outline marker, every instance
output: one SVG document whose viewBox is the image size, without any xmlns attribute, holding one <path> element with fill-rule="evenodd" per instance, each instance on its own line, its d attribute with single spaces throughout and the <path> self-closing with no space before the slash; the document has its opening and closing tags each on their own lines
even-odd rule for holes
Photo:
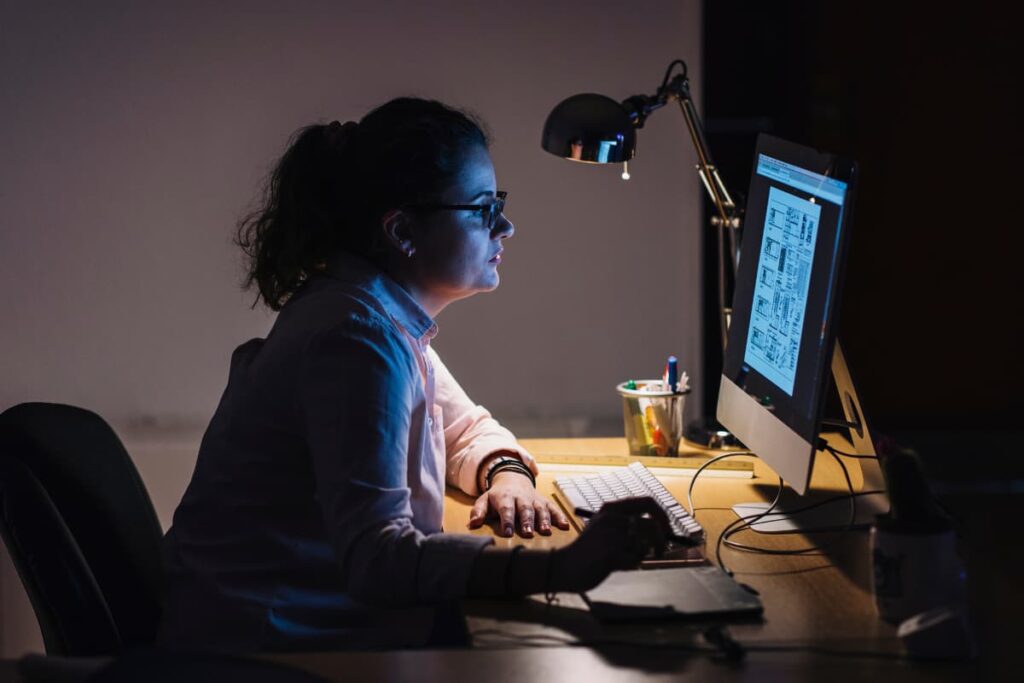
<svg viewBox="0 0 1024 683">
<path fill-rule="evenodd" d="M 682 546 L 691 547 L 695 547 L 701 545 L 700 541 L 688 537 L 680 536 L 670 532 L 667 535 L 667 539 Z M 597 513 L 589 509 L 580 507 L 576 507 L 573 514 L 582 519 L 592 519 Z"/>
<path fill-rule="evenodd" d="M 666 390 L 675 393 L 678 381 L 678 359 L 674 356 L 669 356 L 668 358 L 666 370 L 666 377 L 667 385 Z"/>
</svg>

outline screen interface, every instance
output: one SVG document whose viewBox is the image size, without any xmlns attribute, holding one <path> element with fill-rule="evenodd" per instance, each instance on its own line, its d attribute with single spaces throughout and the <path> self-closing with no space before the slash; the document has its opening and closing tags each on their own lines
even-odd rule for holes
<svg viewBox="0 0 1024 683">
<path fill-rule="evenodd" d="M 820 218 L 820 206 L 814 203 L 773 187 L 769 192 L 767 212 L 764 224 L 754 297 L 744 361 L 792 397 L 804 316 L 806 311 L 809 277 Z"/>
<path fill-rule="evenodd" d="M 786 189 L 774 185 L 769 188 L 763 224 L 752 306 L 743 361 L 789 395 L 793 394 L 807 304 L 811 273 L 821 217 L 821 201 L 827 201 L 842 207 L 846 187 L 845 183 L 761 154 L 758 159 L 756 173 L 783 185 Z"/>
</svg>

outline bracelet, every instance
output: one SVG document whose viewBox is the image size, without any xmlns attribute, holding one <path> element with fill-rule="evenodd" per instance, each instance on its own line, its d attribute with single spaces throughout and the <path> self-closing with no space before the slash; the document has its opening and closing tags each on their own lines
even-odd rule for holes
<svg viewBox="0 0 1024 683">
<path fill-rule="evenodd" d="M 510 461 L 504 461 L 496 465 L 488 471 L 488 476 L 484 479 L 491 480 L 499 471 L 506 470 L 513 470 L 518 471 L 531 478 L 532 481 L 532 472 L 523 464 L 518 461 L 508 460 Z"/>
<path fill-rule="evenodd" d="M 490 468 L 485 477 L 485 490 L 489 490 L 492 486 L 493 478 L 496 474 L 502 471 L 514 471 L 526 476 L 531 480 L 531 484 L 536 488 L 536 481 L 535 477 L 528 467 L 520 461 L 511 459 L 502 461 Z"/>
<path fill-rule="evenodd" d="M 493 477 L 499 473 L 505 471 L 512 471 L 528 477 L 530 476 L 522 469 L 512 466 L 504 467 L 495 468 L 489 475 L 486 480 L 486 486 L 485 491 L 493 487 Z"/>
<path fill-rule="evenodd" d="M 511 462 L 518 459 L 503 455 L 497 455 L 488 465 L 485 471 L 482 472 L 483 482 L 481 485 L 481 490 L 487 490 L 490 485 L 489 483 L 492 470 L 498 466 L 505 463 Z"/>
<path fill-rule="evenodd" d="M 505 470 L 514 470 L 519 472 L 530 478 L 535 486 L 535 480 L 532 473 L 527 466 L 517 459 L 508 458 L 506 459 L 501 459 L 489 467 L 485 476 L 485 491 L 491 487 L 493 477 L 499 472 Z"/>
</svg>

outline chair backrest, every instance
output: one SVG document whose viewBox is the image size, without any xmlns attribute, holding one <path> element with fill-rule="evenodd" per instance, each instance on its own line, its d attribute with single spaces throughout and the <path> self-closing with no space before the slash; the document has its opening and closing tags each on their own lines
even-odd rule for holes
<svg viewBox="0 0 1024 683">
<path fill-rule="evenodd" d="M 159 599 L 161 576 L 160 544 L 163 530 L 136 468 L 115 433 L 103 419 L 91 411 L 60 404 L 23 403 L 0 414 L 0 530 L 37 615 L 48 653 L 77 656 L 115 654 L 153 645 L 160 616 Z"/>
</svg>

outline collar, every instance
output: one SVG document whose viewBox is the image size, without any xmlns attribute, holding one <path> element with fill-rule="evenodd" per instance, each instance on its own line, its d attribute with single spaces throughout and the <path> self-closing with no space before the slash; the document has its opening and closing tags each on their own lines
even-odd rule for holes
<svg viewBox="0 0 1024 683">
<path fill-rule="evenodd" d="M 416 339 L 428 341 L 437 335 L 438 328 L 436 323 L 422 308 L 404 288 L 388 275 L 364 258 L 347 252 L 339 252 L 328 264 L 325 274 L 361 290 L 380 303 L 390 317 Z"/>
</svg>

